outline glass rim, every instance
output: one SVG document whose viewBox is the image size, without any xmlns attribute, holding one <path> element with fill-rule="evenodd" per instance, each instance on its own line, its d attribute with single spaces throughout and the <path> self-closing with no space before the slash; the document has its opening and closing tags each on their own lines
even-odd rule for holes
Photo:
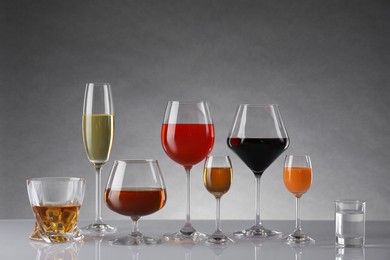
<svg viewBox="0 0 390 260">
<path fill-rule="evenodd" d="M 206 158 L 206 159 L 211 157 L 216 158 L 230 158 L 230 156 L 228 155 L 208 155 Z"/>
<path fill-rule="evenodd" d="M 86 83 L 87 86 L 92 84 L 93 85 L 101 86 L 108 85 L 110 86 L 112 84 L 105 82 L 90 82 Z"/>
<path fill-rule="evenodd" d="M 295 157 L 310 157 L 310 155 L 306 154 L 286 154 L 285 157 L 292 157 L 290 156 Z"/>
<path fill-rule="evenodd" d="M 53 176 L 49 177 L 36 177 L 25 180 L 28 182 L 45 181 L 67 181 L 78 182 L 80 181 L 85 182 L 86 180 L 85 178 L 79 177 L 56 177 Z"/>
<path fill-rule="evenodd" d="M 337 199 L 336 201 L 335 199 L 335 204 L 343 203 L 350 204 L 365 204 L 366 202 L 361 200 L 349 199 Z"/>
<path fill-rule="evenodd" d="M 243 104 L 239 104 L 239 107 L 244 107 L 242 106 L 251 107 L 278 107 L 278 104 L 273 103 L 269 104 L 259 104 L 249 103 L 245 103 Z"/>
<path fill-rule="evenodd" d="M 169 104 L 169 103 L 174 104 L 191 104 L 204 103 L 208 104 L 208 101 L 202 100 L 174 100 L 166 102 Z"/>
<path fill-rule="evenodd" d="M 119 160 L 115 160 L 114 163 L 144 163 L 149 162 L 154 163 L 158 163 L 158 160 L 156 159 L 117 159 Z"/>
</svg>

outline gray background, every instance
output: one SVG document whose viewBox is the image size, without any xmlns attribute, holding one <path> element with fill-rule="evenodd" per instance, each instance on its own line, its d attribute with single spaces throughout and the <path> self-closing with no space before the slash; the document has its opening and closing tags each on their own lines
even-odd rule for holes
<svg viewBox="0 0 390 260">
<path fill-rule="evenodd" d="M 168 158 L 161 148 L 160 129 L 167 100 L 209 100 L 216 131 L 216 141 L 212 154 L 231 154 L 234 167 L 234 181 L 230 191 L 222 199 L 222 219 L 252 219 L 254 212 L 254 178 L 251 172 L 227 147 L 225 142 L 237 105 L 241 103 L 278 103 L 292 142 L 286 153 L 311 155 L 314 168 L 313 188 L 302 199 L 302 219 L 333 219 L 334 199 L 353 198 L 368 201 L 368 220 L 390 220 L 390 172 L 389 132 L 390 6 L 389 1 L 332 0 L 322 1 L 221 1 L 62 1 L 57 0 L 31 1 L 1 1 L 0 46 L 1 99 L 0 156 L 0 218 L 32 218 L 25 186 L 26 178 L 45 176 L 78 176 L 87 178 L 88 186 L 80 218 L 94 218 L 94 172 L 85 155 L 81 132 L 81 118 L 85 82 L 108 82 L 112 84 L 116 121 L 115 141 L 110 161 L 103 170 L 103 180 L 105 184 L 114 158 L 157 158 L 161 164 L 168 192 L 168 202 L 162 210 L 148 218 L 169 219 L 185 219 L 185 171 Z M 261 196 L 263 219 L 294 219 L 294 197 L 286 191 L 282 179 L 283 154 L 263 175 Z M 192 170 L 192 217 L 196 219 L 213 219 L 215 212 L 215 201 L 202 185 L 202 164 Z M 103 203 L 103 218 L 108 219 L 125 218 L 107 209 Z"/>
</svg>

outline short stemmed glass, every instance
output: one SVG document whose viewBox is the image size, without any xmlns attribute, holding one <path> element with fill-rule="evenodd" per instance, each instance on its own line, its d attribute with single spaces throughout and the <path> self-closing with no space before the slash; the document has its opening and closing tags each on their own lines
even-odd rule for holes
<svg viewBox="0 0 390 260">
<path fill-rule="evenodd" d="M 243 238 L 248 237 L 260 238 L 269 237 L 267 238 L 281 236 L 280 232 L 267 229 L 263 227 L 260 218 L 260 180 L 263 173 L 274 161 L 289 145 L 289 138 L 285 128 L 277 105 L 273 104 L 269 105 L 247 104 L 240 104 L 237 110 L 233 125 L 227 139 L 227 146 L 234 151 L 238 156 L 252 171 L 255 177 L 256 192 L 255 203 L 255 222 L 253 226 L 247 229 L 233 233 L 235 236 Z"/>
<path fill-rule="evenodd" d="M 103 166 L 109 159 L 114 137 L 114 111 L 110 85 L 106 83 L 88 83 L 85 90 L 82 123 L 83 140 L 86 153 L 89 160 L 95 169 L 96 173 L 95 212 L 95 222 L 82 229 L 83 234 L 90 236 L 103 236 L 106 234 L 114 233 L 117 229 L 105 223 L 104 222 L 101 216 L 101 170 Z"/>
<path fill-rule="evenodd" d="M 161 238 L 145 236 L 138 230 L 138 220 L 142 217 L 156 212 L 162 208 L 166 202 L 166 190 L 162 174 L 157 160 L 148 159 L 146 160 L 116 160 L 111 171 L 105 192 L 105 202 L 110 209 L 122 215 L 128 216 L 132 219 L 133 227 L 132 232 L 128 235 L 123 237 L 115 238 L 108 242 L 112 245 L 144 245 L 161 243 Z"/>
<path fill-rule="evenodd" d="M 233 243 L 233 240 L 228 237 L 223 233 L 221 229 L 220 208 L 220 200 L 223 195 L 230 189 L 232 178 L 232 169 L 231 162 L 229 156 L 208 156 L 205 162 L 203 179 L 205 187 L 211 194 L 215 196 L 216 200 L 216 228 L 215 232 L 207 237 L 206 243 L 211 244 L 220 244 Z"/>
<path fill-rule="evenodd" d="M 190 209 L 190 172 L 193 166 L 205 159 L 211 151 L 214 144 L 214 127 L 209 108 L 208 103 L 204 101 L 169 101 L 167 105 L 161 131 L 161 141 L 164 150 L 169 157 L 177 163 L 183 166 L 186 172 L 187 188 L 187 199 L 186 220 L 185 224 L 179 231 L 172 234 L 166 234 L 165 239 L 169 241 L 189 241 L 198 242 L 206 239 L 206 235 L 197 231 L 191 224 Z"/>
<path fill-rule="evenodd" d="M 315 243 L 315 240 L 303 233 L 301 226 L 300 209 L 300 199 L 309 189 L 311 185 L 312 181 L 312 167 L 310 157 L 307 155 L 287 155 L 285 159 L 284 171 L 283 176 L 284 183 L 288 191 L 294 194 L 296 198 L 296 223 L 295 230 L 289 235 L 283 238 L 282 240 L 287 243 L 292 244 L 310 244 Z"/>
</svg>

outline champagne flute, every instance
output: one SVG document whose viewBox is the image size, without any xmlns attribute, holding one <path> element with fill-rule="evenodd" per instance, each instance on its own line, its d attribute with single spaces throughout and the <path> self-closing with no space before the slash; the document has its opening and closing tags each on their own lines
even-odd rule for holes
<svg viewBox="0 0 390 260">
<path fill-rule="evenodd" d="M 304 244 L 313 243 L 316 241 L 310 237 L 306 235 L 302 232 L 301 224 L 300 211 L 300 199 L 309 189 L 311 185 L 312 181 L 312 167 L 310 157 L 307 155 L 287 155 L 285 159 L 284 171 L 283 176 L 284 183 L 288 191 L 294 194 L 296 198 L 296 226 L 294 231 L 289 235 L 283 238 L 283 241 L 290 244 Z"/>
<path fill-rule="evenodd" d="M 223 233 L 221 229 L 220 210 L 220 200 L 223 195 L 230 189 L 232 178 L 232 169 L 231 162 L 229 156 L 208 156 L 205 162 L 204 169 L 204 174 L 203 178 L 205 187 L 211 194 L 215 196 L 216 200 L 216 228 L 215 232 L 211 235 L 207 237 L 206 243 L 211 244 L 222 244 L 233 243 L 233 240 L 228 237 Z"/>
<path fill-rule="evenodd" d="M 214 125 L 211 118 L 208 103 L 204 101 L 169 101 L 167 105 L 161 132 L 161 139 L 163 148 L 169 157 L 177 163 L 183 166 L 186 172 L 187 186 L 187 197 L 186 220 L 185 225 L 181 228 L 179 232 L 164 235 L 166 240 L 179 241 L 184 240 L 198 242 L 206 239 L 206 235 L 197 231 L 191 224 L 190 209 L 190 171 L 193 166 L 206 158 L 211 151 L 214 144 Z"/>
<path fill-rule="evenodd" d="M 264 172 L 273 162 L 289 145 L 289 139 L 285 128 L 277 105 L 240 104 L 237 110 L 234 122 L 227 139 L 227 144 L 229 148 L 233 150 L 244 163 L 251 169 L 255 176 L 256 193 L 255 202 L 255 222 L 253 226 L 247 229 L 233 233 L 238 237 L 272 237 L 281 236 L 280 232 L 267 229 L 263 227 L 260 218 L 260 183 L 261 177 Z"/>
<path fill-rule="evenodd" d="M 139 245 L 156 244 L 161 242 L 161 238 L 144 236 L 138 229 L 138 220 L 142 217 L 156 212 L 162 208 L 166 202 L 166 191 L 164 182 L 157 160 L 148 159 L 146 160 L 118 160 L 114 163 L 105 191 L 105 202 L 110 209 L 120 214 L 131 217 L 133 224 L 133 231 L 128 235 L 123 237 L 115 238 L 108 242 L 112 245 Z"/>
<path fill-rule="evenodd" d="M 96 172 L 95 212 L 95 222 L 82 229 L 84 234 L 92 236 L 101 236 L 115 232 L 116 228 L 104 223 L 104 222 L 101 216 L 101 170 L 104 164 L 108 161 L 112 146 L 114 135 L 114 112 L 110 85 L 106 83 L 87 83 L 85 91 L 82 124 L 84 146 L 88 158 Z"/>
</svg>

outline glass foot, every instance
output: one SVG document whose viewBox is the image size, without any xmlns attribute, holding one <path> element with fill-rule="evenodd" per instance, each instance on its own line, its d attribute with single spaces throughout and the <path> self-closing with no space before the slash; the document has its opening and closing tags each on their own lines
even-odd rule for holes
<svg viewBox="0 0 390 260">
<path fill-rule="evenodd" d="M 306 235 L 302 234 L 295 234 L 293 233 L 283 238 L 282 241 L 288 244 L 314 244 L 315 242 L 316 241 L 312 238 Z"/>
<path fill-rule="evenodd" d="M 244 230 L 238 231 L 233 233 L 235 237 L 242 238 L 274 238 L 279 237 L 283 234 L 281 232 L 267 229 L 260 225 L 261 226 L 257 226 L 255 225 L 250 228 Z"/>
<path fill-rule="evenodd" d="M 133 236 L 129 235 L 127 236 L 116 238 L 109 240 L 109 244 L 112 245 L 122 245 L 126 246 L 133 245 L 148 245 L 157 244 L 161 243 L 161 239 L 157 237 L 151 237 L 140 235 L 142 236 Z"/>
<path fill-rule="evenodd" d="M 223 234 L 214 234 L 209 236 L 208 236 L 206 240 L 206 244 L 213 245 L 217 245 L 232 244 L 235 242 L 230 238 Z"/>
<path fill-rule="evenodd" d="M 115 233 L 117 229 L 107 224 L 101 223 L 93 223 L 81 229 L 82 234 L 86 236 L 104 236 L 106 235 Z"/>
<path fill-rule="evenodd" d="M 195 243 L 205 241 L 207 238 L 206 234 L 196 231 L 194 232 L 185 234 L 180 231 L 170 234 L 165 234 L 164 237 L 165 241 L 182 242 L 184 243 L 189 242 L 193 242 Z"/>
</svg>

